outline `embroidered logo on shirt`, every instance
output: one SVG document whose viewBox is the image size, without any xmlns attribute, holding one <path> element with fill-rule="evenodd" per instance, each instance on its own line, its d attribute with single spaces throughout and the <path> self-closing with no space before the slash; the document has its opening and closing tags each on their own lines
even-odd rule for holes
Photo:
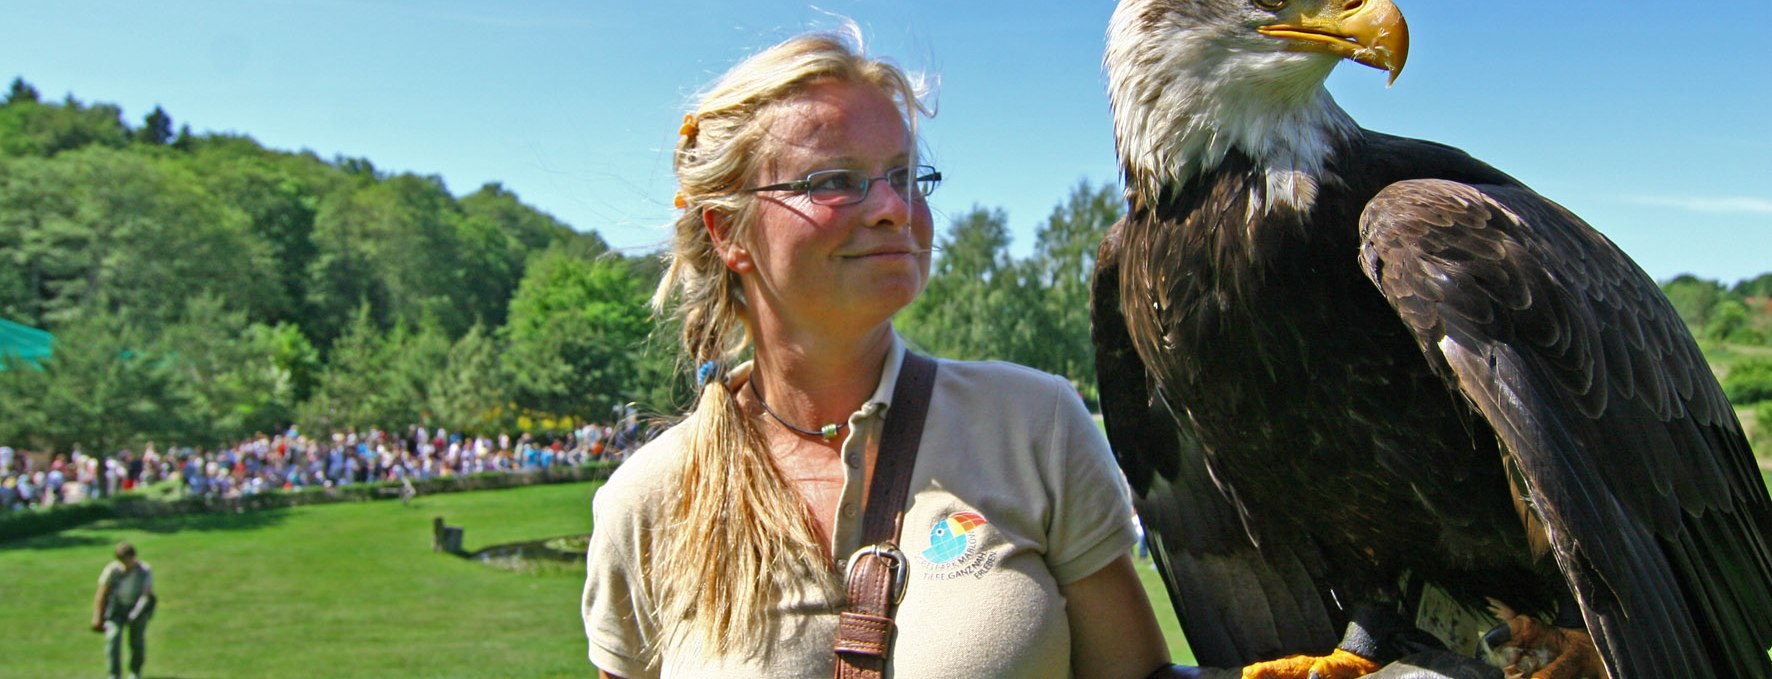
<svg viewBox="0 0 1772 679">
<path fill-rule="evenodd" d="M 929 547 L 920 552 L 919 556 L 927 568 L 923 569 L 927 577 L 934 579 L 950 579 L 969 574 L 981 577 L 996 564 L 998 557 L 994 554 L 980 554 L 984 531 L 989 522 L 977 512 L 964 511 L 951 514 L 936 521 L 928 531 Z"/>
</svg>

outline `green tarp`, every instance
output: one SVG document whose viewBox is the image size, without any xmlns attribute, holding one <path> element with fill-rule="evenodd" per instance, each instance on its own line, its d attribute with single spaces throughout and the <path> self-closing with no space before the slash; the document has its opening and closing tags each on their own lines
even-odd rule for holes
<svg viewBox="0 0 1772 679">
<path fill-rule="evenodd" d="M 49 332 L 0 318 L 0 356 L 22 359 L 34 365 L 41 359 L 50 357 L 52 353 L 53 337 Z M 0 361 L 0 369 L 4 371 L 7 361 Z"/>
</svg>

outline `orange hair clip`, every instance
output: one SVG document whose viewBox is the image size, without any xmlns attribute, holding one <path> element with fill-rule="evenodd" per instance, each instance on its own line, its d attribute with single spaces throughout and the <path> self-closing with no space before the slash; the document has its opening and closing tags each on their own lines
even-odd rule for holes
<svg viewBox="0 0 1772 679">
<path fill-rule="evenodd" d="M 690 144 L 694 142 L 699 130 L 699 124 L 694 114 L 685 114 L 682 124 L 679 129 L 679 134 L 687 139 Z"/>
<path fill-rule="evenodd" d="M 699 131 L 699 124 L 694 114 L 684 114 L 683 121 L 679 129 L 680 136 L 685 137 L 685 144 L 693 144 Z M 685 197 L 680 190 L 675 196 L 673 203 L 677 209 L 686 209 L 688 205 Z"/>
</svg>

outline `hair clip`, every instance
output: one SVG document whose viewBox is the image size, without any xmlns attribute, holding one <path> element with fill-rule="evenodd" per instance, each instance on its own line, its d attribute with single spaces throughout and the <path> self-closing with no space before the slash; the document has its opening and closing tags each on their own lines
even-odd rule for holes
<svg viewBox="0 0 1772 679">
<path fill-rule="evenodd" d="M 707 361 L 700 364 L 697 370 L 697 388 L 705 386 L 710 379 L 718 372 L 719 368 L 718 363 L 714 361 Z"/>
<path fill-rule="evenodd" d="M 699 131 L 699 122 L 693 113 L 684 114 L 683 121 L 679 129 L 679 133 L 684 139 L 684 146 L 695 144 Z M 677 191 L 672 204 L 679 210 L 686 209 L 689 205 L 682 191 Z"/>
<path fill-rule="evenodd" d="M 679 134 L 685 138 L 687 143 L 694 144 L 699 131 L 699 124 L 694 114 L 685 114 L 683 122 L 679 129 Z"/>
</svg>

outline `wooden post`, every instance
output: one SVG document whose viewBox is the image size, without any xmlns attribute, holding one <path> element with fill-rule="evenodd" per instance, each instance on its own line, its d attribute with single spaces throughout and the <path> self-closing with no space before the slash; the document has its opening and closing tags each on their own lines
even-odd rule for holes
<svg viewBox="0 0 1772 679">
<path fill-rule="evenodd" d="M 437 551 L 458 554 L 462 553 L 463 536 L 464 528 L 457 526 L 446 526 L 441 515 L 433 518 L 433 551 Z"/>
</svg>

